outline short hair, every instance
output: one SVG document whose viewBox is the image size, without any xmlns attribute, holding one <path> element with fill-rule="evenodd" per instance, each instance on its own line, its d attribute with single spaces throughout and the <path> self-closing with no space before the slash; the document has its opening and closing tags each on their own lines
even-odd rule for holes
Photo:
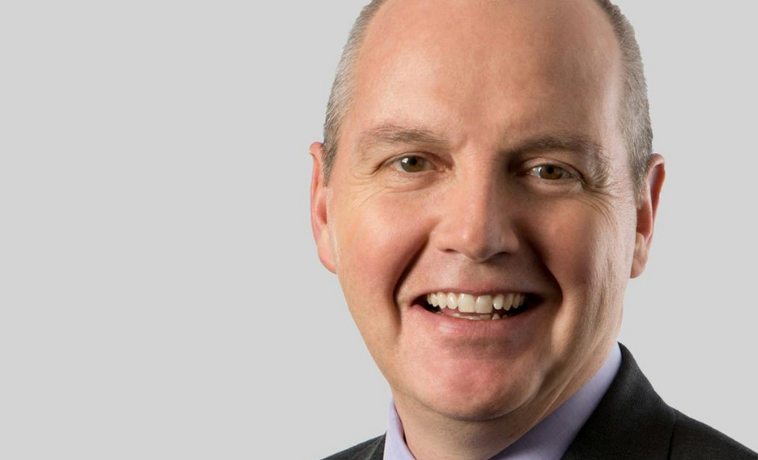
<svg viewBox="0 0 758 460">
<path fill-rule="evenodd" d="M 607 14 L 619 45 L 623 67 L 623 89 L 618 120 L 621 132 L 625 140 L 635 197 L 641 199 L 646 174 L 652 154 L 653 134 L 649 112 L 649 105 L 646 82 L 641 54 L 633 27 L 618 7 L 609 0 L 593 0 Z M 386 0 L 373 0 L 364 7 L 351 30 L 339 62 L 328 103 L 324 127 L 324 143 L 323 174 L 324 182 L 328 183 L 338 148 L 342 124 L 349 109 L 354 86 L 353 73 L 362 42 L 369 24 Z"/>
</svg>

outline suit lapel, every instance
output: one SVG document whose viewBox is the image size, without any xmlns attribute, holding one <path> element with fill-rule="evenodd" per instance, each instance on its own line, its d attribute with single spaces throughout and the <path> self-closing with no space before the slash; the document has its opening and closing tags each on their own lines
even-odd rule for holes
<svg viewBox="0 0 758 460">
<path fill-rule="evenodd" d="M 630 352 L 621 344 L 622 364 L 616 377 L 596 409 L 563 456 L 562 460 L 623 459 L 631 460 L 640 459 L 650 460 L 667 459 L 675 420 L 675 413 L 656 393 L 637 365 Z"/>
<path fill-rule="evenodd" d="M 384 454 L 383 456 L 384 450 L 385 438 L 386 434 L 377 438 L 372 442 L 363 450 L 354 457 L 353 456 L 354 460 L 383 460 Z"/>
</svg>

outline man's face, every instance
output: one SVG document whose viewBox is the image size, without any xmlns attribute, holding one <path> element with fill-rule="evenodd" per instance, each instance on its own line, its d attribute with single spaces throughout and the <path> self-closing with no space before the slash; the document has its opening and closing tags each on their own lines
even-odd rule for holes
<svg viewBox="0 0 758 460">
<path fill-rule="evenodd" d="M 509 1 L 389 0 L 370 25 L 356 69 L 353 98 L 328 187 L 319 180 L 319 157 L 313 191 L 313 220 L 320 256 L 326 266 L 337 273 L 351 312 L 374 359 L 392 387 L 398 408 L 423 408 L 453 419 L 482 420 L 552 407 L 573 392 L 597 370 L 618 333 L 626 282 L 642 270 L 653 222 L 640 223 L 622 136 L 617 125 L 622 80 L 620 54 L 609 22 L 591 1 L 513 0 Z M 507 300 L 524 296 L 522 307 L 508 311 L 491 306 L 500 295 Z M 445 293 L 446 302 L 459 304 L 455 310 L 434 308 L 432 293 Z M 471 301 L 480 313 L 467 313 Z"/>
</svg>

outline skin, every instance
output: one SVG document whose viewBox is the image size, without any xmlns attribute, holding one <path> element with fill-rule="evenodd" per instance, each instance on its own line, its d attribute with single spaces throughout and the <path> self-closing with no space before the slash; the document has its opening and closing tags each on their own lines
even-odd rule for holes
<svg viewBox="0 0 758 460">
<path fill-rule="evenodd" d="M 328 187 L 321 176 L 324 146 L 316 142 L 309 149 L 314 159 L 311 205 L 313 229 L 321 262 L 339 277 L 349 309 L 372 355 L 390 385 L 410 449 L 418 460 L 488 459 L 515 441 L 585 384 L 603 364 L 619 333 L 626 282 L 642 273 L 648 257 L 659 194 L 665 174 L 662 156 L 653 156 L 641 200 L 635 200 L 624 142 L 617 125 L 621 85 L 620 53 L 610 25 L 598 7 L 588 0 L 389 0 L 371 23 L 355 71 L 356 86 Z M 537 296 L 540 302 L 524 314 L 505 320 L 476 322 L 431 314 L 413 302 L 437 290 L 476 294 L 526 292 Z M 403 158 L 414 158 L 418 169 L 403 170 Z M 545 174 L 547 164 L 566 172 Z M 583 141 L 557 145 L 554 139 Z"/>
</svg>

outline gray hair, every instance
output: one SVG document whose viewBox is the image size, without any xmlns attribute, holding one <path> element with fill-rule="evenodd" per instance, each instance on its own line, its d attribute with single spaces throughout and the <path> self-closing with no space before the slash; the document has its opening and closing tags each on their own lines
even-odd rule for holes
<svg viewBox="0 0 758 460">
<path fill-rule="evenodd" d="M 633 186 L 637 200 L 641 197 L 647 170 L 652 153 L 653 134 L 649 112 L 649 106 L 644 68 L 640 50 L 633 27 L 618 7 L 609 0 L 594 0 L 605 12 L 610 21 L 621 50 L 624 76 L 622 99 L 619 117 L 619 127 L 626 142 Z M 327 108 L 324 130 L 324 141 L 325 151 L 323 161 L 324 182 L 328 183 L 338 146 L 342 123 L 348 113 L 354 84 L 352 75 L 366 30 L 377 12 L 386 0 L 373 0 L 364 7 L 352 28 L 338 65 Z"/>
</svg>

